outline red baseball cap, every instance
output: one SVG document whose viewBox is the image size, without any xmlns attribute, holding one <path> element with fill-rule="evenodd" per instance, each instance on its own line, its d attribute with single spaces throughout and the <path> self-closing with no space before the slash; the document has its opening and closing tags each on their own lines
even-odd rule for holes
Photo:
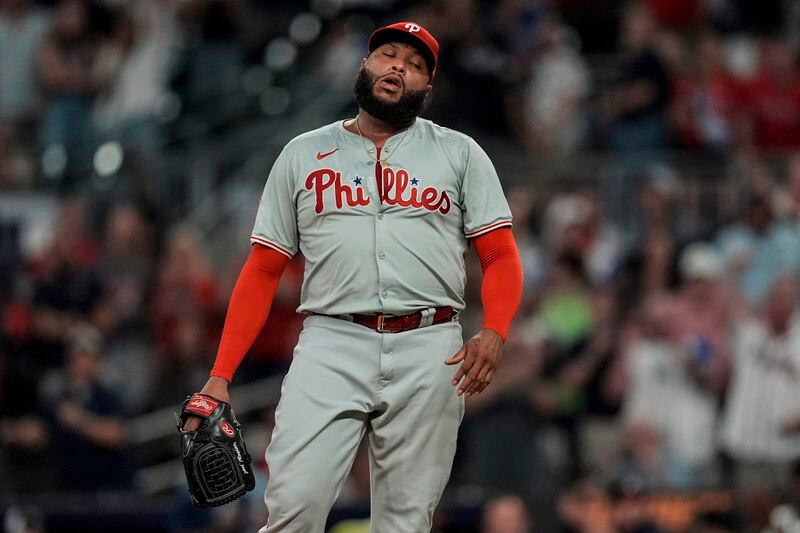
<svg viewBox="0 0 800 533">
<path fill-rule="evenodd" d="M 368 51 L 371 52 L 383 44 L 390 42 L 402 42 L 410 44 L 416 47 L 427 63 L 430 73 L 430 78 L 433 79 L 436 70 L 439 45 L 435 38 L 424 28 L 416 22 L 398 22 L 393 24 L 376 29 L 371 35 L 368 42 Z"/>
</svg>

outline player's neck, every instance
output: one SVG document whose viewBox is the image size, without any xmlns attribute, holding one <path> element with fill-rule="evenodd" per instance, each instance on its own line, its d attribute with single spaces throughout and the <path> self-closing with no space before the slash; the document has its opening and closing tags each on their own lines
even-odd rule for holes
<svg viewBox="0 0 800 533">
<path fill-rule="evenodd" d="M 359 107 L 358 122 L 356 125 L 356 119 L 349 120 L 345 123 L 345 127 L 349 130 L 355 133 L 359 133 L 368 139 L 372 141 L 378 146 L 382 146 L 387 139 L 407 129 L 411 124 L 399 127 L 376 118 Z"/>
</svg>

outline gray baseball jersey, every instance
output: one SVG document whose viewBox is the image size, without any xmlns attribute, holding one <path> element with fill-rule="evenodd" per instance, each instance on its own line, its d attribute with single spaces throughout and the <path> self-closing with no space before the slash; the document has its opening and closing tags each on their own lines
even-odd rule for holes
<svg viewBox="0 0 800 533">
<path fill-rule="evenodd" d="M 408 130 L 387 140 L 379 157 L 389 156 L 388 164 L 376 166 L 377 153 L 373 143 L 345 129 L 340 121 L 299 136 L 288 143 L 275 162 L 265 186 L 250 242 L 266 245 L 290 257 L 300 250 L 306 260 L 299 312 L 332 315 L 359 313 L 403 314 L 427 308 L 448 305 L 461 310 L 464 306 L 465 267 L 464 256 L 468 248 L 468 239 L 511 224 L 511 214 L 494 167 L 485 152 L 471 137 L 418 118 Z"/>
</svg>

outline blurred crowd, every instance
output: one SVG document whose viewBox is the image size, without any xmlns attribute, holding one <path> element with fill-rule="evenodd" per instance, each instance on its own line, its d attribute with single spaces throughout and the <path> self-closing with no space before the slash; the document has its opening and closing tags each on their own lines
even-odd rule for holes
<svg viewBox="0 0 800 533">
<path fill-rule="evenodd" d="M 242 86 L 257 94 L 297 62 L 312 64 L 330 89 L 350 91 L 353 72 L 365 51 L 366 36 L 381 18 L 414 18 L 430 28 L 442 45 L 439 72 L 426 116 L 479 137 L 497 137 L 524 152 L 556 160 L 588 150 L 609 151 L 632 165 L 661 150 L 686 150 L 719 157 L 742 153 L 788 153 L 800 145 L 800 91 L 795 50 L 800 39 L 800 8 L 794 1 L 768 0 L 756 4 L 743 0 L 601 0 L 442 0 L 425 2 L 316 0 L 312 2 L 237 0 L 143 0 L 129 3 L 113 0 L 1 0 L 0 15 L 0 186 L 16 188 L 51 182 L 71 188 L 97 167 L 97 147 L 113 141 L 140 167 L 154 166 L 177 136 L 225 124 L 225 112 L 246 104 Z M 285 111 L 274 93 L 263 92 L 261 110 L 270 115 Z M 201 117 L 176 130 L 176 120 L 188 116 Z M 321 12 L 304 18 L 298 15 L 311 8 Z M 284 38 L 288 26 L 293 42 Z"/>
<path fill-rule="evenodd" d="M 443 45 L 433 94 L 423 116 L 507 148 L 551 169 L 590 153 L 605 153 L 615 169 L 592 167 L 553 179 L 505 174 L 503 158 L 495 158 L 510 203 L 525 276 L 525 296 L 493 385 L 469 401 L 456 462 L 438 521 L 441 532 L 522 533 L 536 530 L 596 533 L 794 531 L 800 528 L 800 200 L 800 2 L 725 0 L 539 0 L 445 0 L 428 2 L 371 2 L 327 19 L 313 65 L 330 90 L 349 93 L 369 28 L 362 18 L 419 20 Z M 4 500 L 56 492 L 143 491 L 136 472 L 147 464 L 174 457 L 175 448 L 138 448 L 128 424 L 137 415 L 176 405 L 205 382 L 214 357 L 231 288 L 247 253 L 245 233 L 224 257 L 214 256 L 201 231 L 189 224 L 166 224 L 148 187 L 124 183 L 115 198 L 98 200 L 82 182 L 106 168 L 97 148 L 110 141 L 150 173 L 167 154 L 181 116 L 205 117 L 210 125 L 255 63 L 273 58 L 272 40 L 301 9 L 340 10 L 342 2 L 262 2 L 242 0 L 142 0 L 123 2 L 0 0 L 0 190 L 56 191 L 57 212 L 36 249 L 22 246 L 27 227 L 0 211 L 0 494 Z M 267 325 L 237 374 L 237 385 L 285 373 L 303 319 L 297 313 L 303 258 L 296 257 L 285 274 Z M 368 469 L 361 453 L 337 506 L 368 510 Z M 480 265 L 469 256 L 468 309 L 462 322 L 467 336 L 480 327 Z M 262 446 L 267 442 L 273 416 L 270 407 L 250 420 Z M 699 155 L 708 166 L 685 168 L 673 162 L 675 153 Z M 242 524 L 224 513 L 207 519 L 222 532 Z M 363 521 L 339 523 L 338 532 L 363 531 Z M 477 516 L 448 516 L 447 509 L 476 509 Z M 176 521 L 170 531 L 192 530 L 193 525 Z M 263 461 L 258 461 L 262 485 L 269 479 Z"/>
</svg>

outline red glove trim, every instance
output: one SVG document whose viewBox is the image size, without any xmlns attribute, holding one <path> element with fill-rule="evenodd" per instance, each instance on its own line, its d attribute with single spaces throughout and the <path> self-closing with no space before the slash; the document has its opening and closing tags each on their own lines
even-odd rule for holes
<svg viewBox="0 0 800 533">
<path fill-rule="evenodd" d="M 185 410 L 200 416 L 207 418 L 212 414 L 219 404 L 219 402 L 210 396 L 196 392 L 192 397 L 186 406 Z"/>
</svg>

